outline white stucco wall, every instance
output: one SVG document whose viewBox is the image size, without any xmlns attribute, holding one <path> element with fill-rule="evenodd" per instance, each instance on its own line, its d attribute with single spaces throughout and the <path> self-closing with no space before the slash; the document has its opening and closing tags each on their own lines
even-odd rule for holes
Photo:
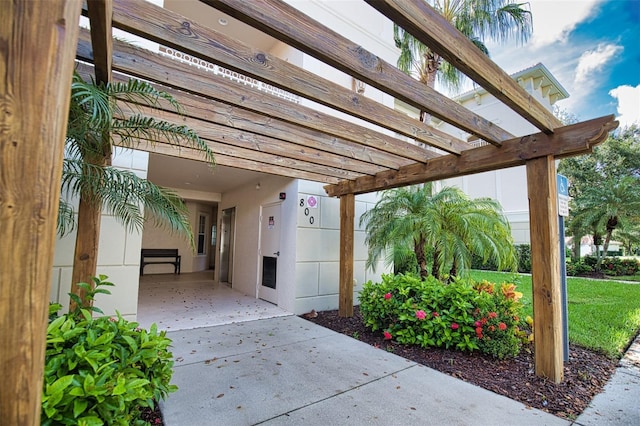
<svg viewBox="0 0 640 426">
<path fill-rule="evenodd" d="M 181 273 L 187 273 L 207 270 L 209 267 L 209 252 L 210 248 L 208 236 L 205 243 L 206 254 L 202 255 L 198 255 L 192 248 L 188 240 L 183 236 L 160 226 L 155 226 L 152 220 L 147 220 L 143 234 L 142 243 L 142 248 L 168 248 L 172 249 L 177 248 L 181 258 Z M 213 206 L 202 202 L 191 200 L 186 200 L 185 203 L 189 211 L 189 218 L 192 229 L 197 242 L 198 218 L 200 213 L 207 215 L 207 220 L 206 227 L 208 235 L 212 221 L 216 219 L 213 214 Z M 144 266 L 144 274 L 174 274 L 174 266 L 170 264 L 152 264 Z M 176 192 L 183 195 L 180 190 Z"/>
<path fill-rule="evenodd" d="M 472 198 L 489 197 L 500 202 L 504 212 L 511 225 L 513 238 L 516 244 L 530 243 L 530 236 L 528 198 L 526 172 L 525 165 L 511 168 L 475 174 L 441 181 L 438 185 L 445 186 L 455 186 L 459 187 Z M 515 136 L 521 136 L 539 132 L 534 126 L 515 113 L 504 104 L 480 88 L 473 97 L 473 92 L 461 96 L 461 104 L 477 114 L 495 123 Z M 549 81 L 542 82 L 537 66 L 533 66 L 531 71 L 537 78 L 533 78 L 526 73 L 518 79 L 519 84 L 545 107 L 551 110 L 557 96 L 555 91 L 550 96 Z M 470 135 L 443 122 L 439 122 L 436 127 L 464 140 Z"/>
<path fill-rule="evenodd" d="M 295 203 L 297 191 L 297 180 L 274 176 L 266 175 L 260 179 L 260 190 L 255 189 L 257 183 L 252 183 L 223 194 L 221 203 L 218 208 L 219 212 L 231 208 L 235 208 L 234 261 L 232 267 L 232 288 L 252 297 L 257 297 L 260 276 L 258 268 L 260 264 L 259 257 L 260 207 L 276 203 L 281 203 L 281 254 L 278 260 L 277 274 L 278 306 L 290 312 L 294 311 L 296 242 L 295 237 L 296 224 L 295 217 Z M 287 194 L 286 200 L 279 200 L 279 195 L 282 191 Z M 216 279 L 219 279 L 220 269 L 218 266 L 215 271 Z M 221 229 L 221 214 L 218 214 L 218 229 Z M 216 247 L 220 247 L 220 231 Z M 216 265 L 219 265 L 219 252 L 216 259 Z"/>
<path fill-rule="evenodd" d="M 115 287 L 108 288 L 112 295 L 97 295 L 95 305 L 104 311 L 105 315 L 114 315 L 117 309 L 126 319 L 135 320 L 137 311 L 137 303 L 139 279 L 139 260 L 142 236 L 140 232 L 127 230 L 116 221 L 114 217 L 103 213 L 101 224 L 97 266 L 97 274 L 103 274 L 108 276 L 108 280 L 114 283 Z M 54 256 L 50 298 L 51 302 L 60 302 L 63 306 L 63 311 L 68 310 L 71 283 L 73 259 L 76 235 L 76 231 L 57 241 Z M 114 167 L 125 170 L 130 170 L 140 177 L 146 178 L 148 159 L 148 153 L 117 148 L 114 152 L 112 163 Z"/>
<path fill-rule="evenodd" d="M 300 314 L 314 310 L 319 311 L 338 308 L 339 292 L 340 209 L 340 199 L 327 197 L 321 184 L 307 181 L 300 181 L 298 199 L 296 204 L 298 228 L 297 232 L 296 293 L 295 313 Z M 381 262 L 375 271 L 366 268 L 367 250 L 364 228 L 359 225 L 360 216 L 377 202 L 377 193 L 356 196 L 354 224 L 354 303 L 358 303 L 357 295 L 367 280 L 379 281 L 381 274 L 389 271 Z M 312 195 L 317 202 L 314 208 L 307 202 Z"/>
</svg>

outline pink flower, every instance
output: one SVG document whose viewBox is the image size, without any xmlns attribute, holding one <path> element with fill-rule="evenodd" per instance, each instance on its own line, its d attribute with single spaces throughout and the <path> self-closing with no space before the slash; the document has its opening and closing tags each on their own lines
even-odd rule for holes
<svg viewBox="0 0 640 426">
<path fill-rule="evenodd" d="M 426 316 L 426 313 L 422 310 L 417 310 L 415 314 L 418 319 L 420 320 L 424 320 Z"/>
<path fill-rule="evenodd" d="M 495 318 L 497 317 L 497 313 L 495 312 L 490 312 L 488 315 L 489 318 Z"/>
<path fill-rule="evenodd" d="M 392 339 L 392 335 L 387 331 L 384 331 L 384 339 L 386 340 L 390 340 Z"/>
<path fill-rule="evenodd" d="M 482 327 L 482 325 L 483 325 L 481 321 L 476 321 L 475 324 L 476 327 Z"/>
<path fill-rule="evenodd" d="M 385 299 L 388 300 L 392 298 L 392 294 L 390 293 L 386 293 L 384 296 Z"/>
<path fill-rule="evenodd" d="M 482 327 L 476 327 L 475 331 L 478 338 L 481 339 L 482 339 L 483 336 L 482 331 L 483 331 Z"/>
<path fill-rule="evenodd" d="M 451 325 L 451 329 L 456 330 L 460 327 L 459 326 L 457 323 L 452 323 Z"/>
<path fill-rule="evenodd" d="M 439 314 L 437 312 L 433 312 L 432 315 L 434 317 L 439 317 Z"/>
<path fill-rule="evenodd" d="M 499 329 L 503 331 L 507 329 L 507 325 L 505 323 L 501 322 L 500 321 L 498 328 L 499 326 Z"/>
</svg>

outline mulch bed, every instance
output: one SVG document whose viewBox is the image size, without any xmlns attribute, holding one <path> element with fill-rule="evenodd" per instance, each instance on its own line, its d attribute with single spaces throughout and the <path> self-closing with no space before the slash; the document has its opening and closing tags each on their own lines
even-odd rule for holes
<svg viewBox="0 0 640 426">
<path fill-rule="evenodd" d="M 575 345 L 570 345 L 569 361 L 564 363 L 564 380 L 560 385 L 536 376 L 534 370 L 534 358 L 532 346 L 525 347 L 516 358 L 501 361 L 476 352 L 472 353 L 441 349 L 424 349 L 417 346 L 407 346 L 384 340 L 381 333 L 373 333 L 364 327 L 358 307 L 354 307 L 354 317 L 344 318 L 338 316 L 337 310 L 320 312 L 313 319 L 310 314 L 301 316 L 316 324 L 320 325 L 439 371 L 472 384 L 479 386 L 527 405 L 567 419 L 574 419 L 587 407 L 594 396 L 601 392 L 617 366 L 617 361 L 606 356 Z"/>
</svg>

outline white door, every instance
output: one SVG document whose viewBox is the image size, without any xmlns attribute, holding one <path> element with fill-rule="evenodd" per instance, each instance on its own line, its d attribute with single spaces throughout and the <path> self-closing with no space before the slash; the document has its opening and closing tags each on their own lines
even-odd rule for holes
<svg viewBox="0 0 640 426">
<path fill-rule="evenodd" d="M 259 255 L 260 263 L 258 271 L 258 297 L 272 303 L 277 304 L 277 283 L 278 259 L 280 255 L 281 230 L 280 215 L 281 204 L 274 204 L 261 207 L 260 227 L 260 251 Z"/>
</svg>

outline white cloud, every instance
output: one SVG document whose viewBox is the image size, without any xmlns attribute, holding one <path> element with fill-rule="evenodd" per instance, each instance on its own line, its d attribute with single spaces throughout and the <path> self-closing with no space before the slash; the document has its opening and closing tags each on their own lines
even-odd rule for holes
<svg viewBox="0 0 640 426">
<path fill-rule="evenodd" d="M 609 91 L 609 95 L 617 99 L 618 103 L 617 109 L 618 115 L 617 119 L 620 121 L 620 127 L 630 126 L 632 123 L 640 124 L 640 84 L 634 87 L 627 85 L 623 85 Z"/>
<path fill-rule="evenodd" d="M 531 41 L 532 46 L 536 48 L 542 47 L 557 42 L 565 42 L 569 34 L 574 30 L 577 25 L 590 17 L 597 12 L 597 6 L 603 0 L 529 0 L 533 21 L 533 35 Z"/>
<path fill-rule="evenodd" d="M 611 44 L 600 44 L 593 50 L 586 50 L 580 57 L 576 69 L 576 82 L 580 83 L 586 81 L 591 75 L 591 74 L 600 70 L 614 57 L 623 50 L 622 46 Z"/>
</svg>

